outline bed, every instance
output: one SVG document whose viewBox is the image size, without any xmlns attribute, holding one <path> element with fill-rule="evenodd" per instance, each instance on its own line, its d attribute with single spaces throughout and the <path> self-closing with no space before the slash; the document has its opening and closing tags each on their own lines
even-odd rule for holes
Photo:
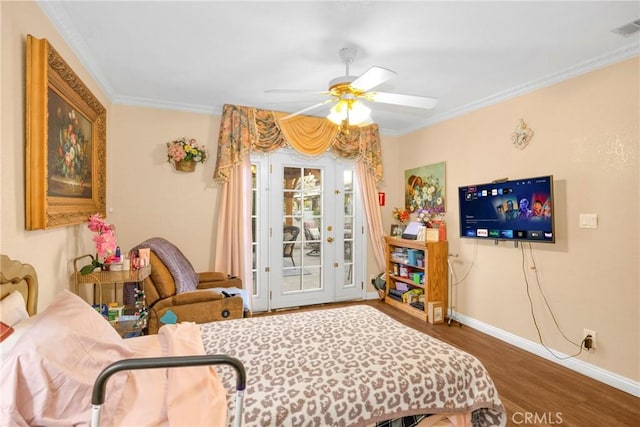
<svg viewBox="0 0 640 427">
<path fill-rule="evenodd" d="M 101 316 L 74 294 L 63 290 L 42 313 L 31 312 L 14 326 L 15 332 L 0 345 L 3 360 L 0 377 L 3 397 L 0 407 L 0 419 L 9 419 L 16 425 L 88 425 L 90 418 L 90 390 L 98 373 L 113 361 L 134 357 L 168 356 L 198 354 L 227 354 L 240 360 L 245 365 L 247 380 L 242 418 L 243 426 L 368 426 L 412 416 L 419 425 L 492 426 L 506 425 L 506 415 L 493 382 L 480 362 L 470 355 L 403 325 L 372 307 L 363 305 L 224 321 L 198 325 L 190 323 L 163 326 L 159 334 L 123 340 Z M 104 425 L 232 425 L 235 415 L 235 373 L 231 367 L 219 366 L 117 373 L 108 383 L 103 411 Z M 23 265 L 10 270 L 14 277 L 7 277 L 5 267 L 10 260 L 3 255 L 2 297 L 15 294 L 4 290 L 6 286 L 25 288 L 26 302 L 37 289 L 37 278 L 28 287 L 22 275 L 26 270 L 35 278 L 32 267 Z"/>
</svg>

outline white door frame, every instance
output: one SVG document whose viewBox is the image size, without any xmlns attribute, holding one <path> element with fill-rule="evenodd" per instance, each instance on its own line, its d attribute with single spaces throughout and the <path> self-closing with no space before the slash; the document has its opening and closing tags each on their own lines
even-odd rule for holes
<svg viewBox="0 0 640 427">
<path fill-rule="evenodd" d="M 269 154 L 252 154 L 251 161 L 255 174 L 253 229 L 255 233 L 253 250 L 254 270 L 254 291 L 252 304 L 254 311 L 267 311 L 277 308 L 363 298 L 366 297 L 364 282 L 366 267 L 366 237 L 363 223 L 364 215 L 355 177 L 355 165 L 330 156 L 315 158 L 304 157 L 290 150 L 280 150 Z M 324 176 L 324 185 L 330 185 L 334 188 L 324 187 L 323 213 L 331 211 L 335 218 L 329 223 L 323 223 L 322 237 L 322 275 L 324 292 L 302 291 L 282 297 L 283 261 L 282 253 L 283 195 L 282 189 L 283 185 L 282 168 L 287 165 L 293 167 L 303 167 L 327 170 L 333 170 L 333 177 Z M 351 265 L 344 265 L 345 243 L 344 233 L 345 211 L 344 202 L 345 198 L 344 179 L 344 170 L 351 171 L 352 189 L 346 189 L 352 199 L 351 236 Z M 327 238 L 332 238 L 334 242 L 327 242 Z M 266 248 L 261 242 L 268 242 Z"/>
</svg>

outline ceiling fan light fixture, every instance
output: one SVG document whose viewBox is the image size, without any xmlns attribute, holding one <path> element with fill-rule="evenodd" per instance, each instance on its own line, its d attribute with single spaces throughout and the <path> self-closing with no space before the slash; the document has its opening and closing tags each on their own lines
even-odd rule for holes
<svg viewBox="0 0 640 427">
<path fill-rule="evenodd" d="M 344 121 L 348 121 L 348 125 L 358 125 L 365 122 L 370 119 L 371 109 L 358 100 L 348 99 L 342 99 L 331 108 L 331 109 L 327 119 L 337 125 L 341 125 Z"/>
<path fill-rule="evenodd" d="M 360 101 L 355 101 L 350 104 L 348 112 L 348 118 L 350 125 L 358 125 L 366 121 L 370 117 L 371 109 L 369 108 Z"/>
<path fill-rule="evenodd" d="M 347 119 L 347 110 L 348 106 L 346 101 L 340 100 L 330 109 L 330 113 L 326 118 L 337 125 L 341 125 L 343 121 Z"/>
</svg>

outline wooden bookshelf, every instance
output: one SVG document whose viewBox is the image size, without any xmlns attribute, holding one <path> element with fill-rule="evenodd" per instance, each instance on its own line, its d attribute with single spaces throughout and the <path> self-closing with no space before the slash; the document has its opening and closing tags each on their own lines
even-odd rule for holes
<svg viewBox="0 0 640 427">
<path fill-rule="evenodd" d="M 390 305 L 399 309 L 408 314 L 427 322 L 427 311 L 429 302 L 442 302 L 445 313 L 448 306 L 448 270 L 447 266 L 448 248 L 448 241 L 430 242 L 404 239 L 386 236 L 385 240 L 386 268 L 386 285 L 385 302 Z M 398 301 L 389 294 L 399 287 L 405 287 L 409 290 L 416 289 L 422 289 L 424 297 L 424 308 L 420 309 L 411 305 L 409 301 Z M 422 274 L 422 281 L 418 278 Z"/>
</svg>

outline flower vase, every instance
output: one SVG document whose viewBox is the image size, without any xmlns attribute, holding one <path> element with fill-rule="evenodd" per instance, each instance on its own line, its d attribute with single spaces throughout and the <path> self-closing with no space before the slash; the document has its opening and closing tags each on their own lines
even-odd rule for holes
<svg viewBox="0 0 640 427">
<path fill-rule="evenodd" d="M 175 168 L 178 171 L 188 172 L 192 172 L 194 171 L 196 166 L 196 162 L 192 160 L 182 160 L 174 162 Z"/>
</svg>

